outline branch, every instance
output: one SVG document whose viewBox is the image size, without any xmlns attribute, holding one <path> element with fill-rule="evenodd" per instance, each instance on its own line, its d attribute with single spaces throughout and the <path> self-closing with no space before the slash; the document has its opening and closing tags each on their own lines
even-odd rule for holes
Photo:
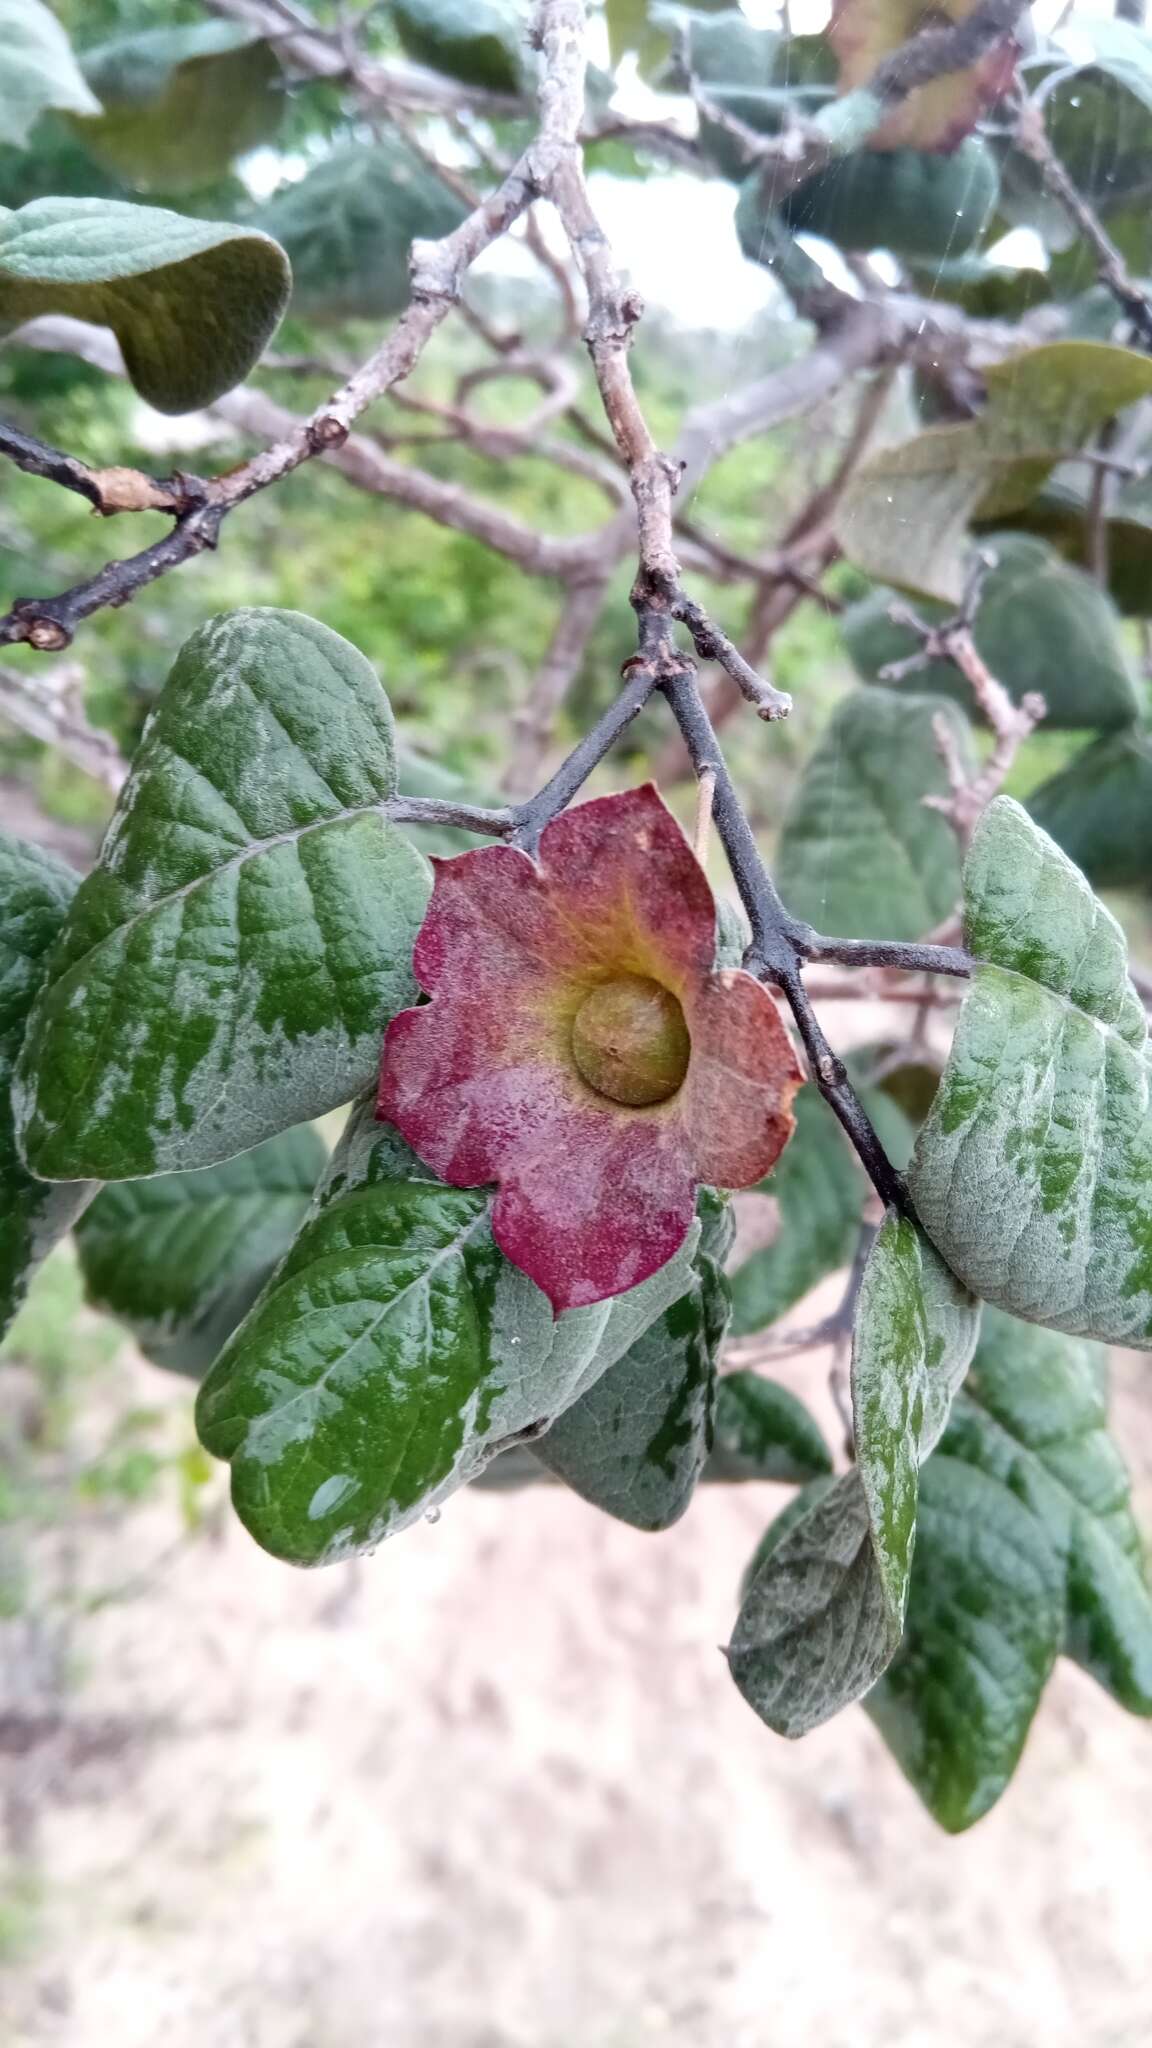
<svg viewBox="0 0 1152 2048">
<path fill-rule="evenodd" d="M 905 973 L 932 974 L 955 978 L 966 978 L 971 975 L 974 963 L 970 955 L 962 948 L 925 942 L 844 939 L 820 935 L 805 926 L 794 931 L 797 949 L 804 960 L 819 964 L 829 963 L 849 967 L 893 969 Z"/>
<path fill-rule="evenodd" d="M 541 89 L 541 129 L 497 189 L 450 234 L 437 242 L 415 241 L 410 260 L 413 297 L 387 339 L 309 418 L 294 422 L 281 439 L 226 474 L 202 483 L 202 499 L 178 517 L 167 539 L 122 563 L 111 563 L 93 580 L 55 599 L 21 599 L 0 622 L 0 643 L 26 640 L 36 648 L 60 650 L 70 644 L 79 622 L 101 607 L 123 604 L 158 577 L 217 543 L 221 524 L 234 508 L 317 456 L 345 447 L 353 422 L 390 387 L 411 373 L 425 346 L 458 299 L 464 273 L 480 254 L 504 233 L 546 186 L 552 162 L 555 120 L 546 78 Z"/>
<path fill-rule="evenodd" d="M 1081 193 L 1057 155 L 1048 136 L 1042 107 L 1035 101 L 1027 101 L 1019 109 L 1015 138 L 1019 149 L 1038 167 L 1045 187 L 1058 202 L 1096 257 L 1097 275 L 1132 324 L 1135 336 L 1143 348 L 1152 350 L 1152 301 L 1131 275 L 1120 250 L 1111 239 L 1095 211 Z"/>
<path fill-rule="evenodd" d="M 715 103 L 683 64 L 689 91 L 705 117 L 720 124 L 742 151 L 748 164 L 761 170 L 766 203 L 776 205 L 835 158 L 859 149 L 915 91 L 947 75 L 970 68 L 998 44 L 1009 41 L 1029 0 L 982 0 L 961 22 L 925 26 L 881 61 L 866 84 L 832 101 L 810 120 L 792 122 L 777 136 L 765 137 Z"/>
<path fill-rule="evenodd" d="M 524 103 L 515 97 L 465 85 L 405 60 L 377 61 L 358 55 L 351 61 L 347 39 L 338 30 L 325 30 L 308 13 L 284 0 L 206 0 L 211 11 L 255 30 L 272 45 L 290 73 L 304 78 L 353 81 L 364 101 L 374 103 L 384 110 L 451 114 L 463 104 L 504 116 L 524 113 Z"/>
<path fill-rule="evenodd" d="M 0 452 L 24 472 L 53 482 L 84 497 L 101 516 L 108 516 L 127 511 L 154 510 L 178 513 L 188 508 L 187 480 L 178 476 L 163 483 L 133 468 L 115 467 L 94 470 L 74 456 L 55 449 L 9 422 L 0 420 Z"/>
<path fill-rule="evenodd" d="M 894 623 L 908 627 L 917 634 L 922 644 L 917 654 L 886 666 L 880 672 L 881 680 L 898 680 L 936 659 L 949 660 L 967 680 L 976 703 L 994 734 L 994 746 L 986 764 L 972 777 L 956 745 L 953 729 L 941 715 L 932 721 L 937 747 L 945 765 L 949 783 L 948 796 L 925 795 L 924 806 L 940 811 L 954 828 L 963 850 L 967 848 L 979 816 L 1002 787 L 1023 741 L 1028 738 L 1046 714 L 1046 700 L 1038 693 L 1028 692 L 1017 705 L 991 672 L 976 648 L 973 629 L 987 575 L 997 562 L 994 550 L 978 552 L 958 614 L 934 627 L 903 602 L 891 605 L 888 612 Z"/>
<path fill-rule="evenodd" d="M 67 663 L 31 674 L 0 664 L 0 719 L 40 741 L 55 747 L 65 758 L 116 794 L 126 780 L 129 766 L 110 735 L 90 726 L 83 710 L 84 669 L 75 663 Z"/>
</svg>

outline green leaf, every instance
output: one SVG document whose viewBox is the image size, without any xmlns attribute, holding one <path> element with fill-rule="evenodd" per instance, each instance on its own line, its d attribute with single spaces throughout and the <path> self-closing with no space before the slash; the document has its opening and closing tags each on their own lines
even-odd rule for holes
<svg viewBox="0 0 1152 2048">
<path fill-rule="evenodd" d="M 785 197 L 780 210 L 792 232 L 817 235 L 844 249 L 866 251 L 881 247 L 920 263 L 934 258 L 960 256 L 979 240 L 993 218 L 999 195 L 999 178 L 994 155 L 979 138 L 968 136 L 951 152 L 941 153 L 919 149 L 865 150 L 835 159 Z"/>
<path fill-rule="evenodd" d="M 1056 342 L 1019 354 L 986 370 L 987 403 L 978 420 L 934 429 L 876 454 L 861 465 L 845 493 L 836 521 L 837 536 L 849 559 L 879 581 L 921 592 L 953 606 L 960 601 L 964 584 L 966 528 L 972 519 L 1001 520 L 1030 502 L 1058 461 L 1082 447 L 1105 421 L 1152 390 L 1152 360 L 1133 351 L 1086 342 Z"/>
<path fill-rule="evenodd" d="M 567 1408 L 535 1446 L 537 1457 L 581 1496 L 613 1516 L 643 1530 L 666 1529 L 685 1512 L 705 1462 L 711 1440 L 716 1360 L 730 1316 L 728 1294 L 721 1270 L 710 1256 L 699 1254 L 687 1289 L 576 1402 Z"/>
<path fill-rule="evenodd" d="M 391 0 L 391 15 L 404 50 L 412 58 L 467 85 L 516 96 L 525 91 L 529 80 L 526 12 L 512 0 Z"/>
<path fill-rule="evenodd" d="M 943 1430 L 950 1400 L 971 1356 L 979 1326 L 979 1303 L 966 1296 L 913 1225 L 890 1213 L 875 1242 L 861 1288 L 853 1345 L 853 1385 L 860 1466 L 793 1505 L 786 1526 L 764 1547 L 746 1589 L 728 1655 L 734 1681 L 755 1711 L 778 1733 L 798 1737 L 868 1691 L 894 1654 L 901 1637 L 916 1504 L 917 1472 Z"/>
<path fill-rule="evenodd" d="M 801 1089 L 793 1104 L 797 1129 L 775 1168 L 759 1189 L 778 1203 L 778 1227 L 773 1241 L 744 1260 L 731 1277 L 734 1335 L 761 1330 L 777 1320 L 825 1276 L 850 1262 L 856 1241 L 864 1195 L 863 1177 L 836 1118 L 815 1089 Z"/>
<path fill-rule="evenodd" d="M 628 53 L 635 50 L 639 75 L 646 82 L 660 84 L 672 47 L 673 35 L 677 25 L 669 11 L 660 4 L 649 6 L 649 0 L 605 0 L 605 18 L 608 35 L 610 61 L 615 69 Z M 688 23 L 696 21 L 695 15 L 678 17 Z"/>
<path fill-rule="evenodd" d="M 96 99 L 80 132 L 91 153 L 141 189 L 175 193 L 205 184 L 225 173 L 235 157 L 269 140 L 275 134 L 285 104 L 280 69 L 273 47 L 252 30 L 227 21 L 205 21 L 183 26 L 158 28 L 120 36 L 84 51 L 83 70 Z"/>
<path fill-rule="evenodd" d="M 496 1249 L 489 1226 L 491 1191 L 454 1189 L 432 1178 L 390 1129 L 375 1123 L 370 1100 L 355 1110 L 310 1215 L 287 1256 L 201 1387 L 197 1423 L 206 1449 L 231 1461 L 233 1500 L 255 1540 L 292 1563 L 323 1564 L 373 1546 L 462 1485 L 516 1436 L 536 1433 L 578 1394 L 612 1317 L 625 1349 L 632 1338 L 631 1314 L 650 1319 L 684 1288 L 684 1268 L 677 1264 L 645 1285 L 640 1310 L 627 1297 L 553 1320 L 546 1297 Z M 609 1342 L 601 1370 L 616 1361 Z"/>
<path fill-rule="evenodd" d="M 940 295 L 972 317 L 983 320 L 1018 321 L 1053 295 L 1048 273 L 1038 268 L 998 262 L 975 252 L 949 260 L 940 260 L 917 267 L 915 282 L 925 296 Z M 1114 320 L 1103 333 L 1085 338 L 1110 339 Z"/>
<path fill-rule="evenodd" d="M 915 1536 L 919 1470 L 943 1432 L 954 1397 L 972 1358 L 980 1326 L 980 1304 L 962 1288 L 920 1231 L 912 1223 L 890 1211 L 880 1231 L 864 1272 L 856 1314 L 852 1368 L 852 1395 L 857 1464 L 870 1518 L 876 1562 L 894 1622 L 902 1622 Z"/>
<path fill-rule="evenodd" d="M 858 1473 L 852 1470 L 831 1484 L 818 1480 L 783 1511 L 788 1520 L 774 1541 L 761 1547 L 759 1564 L 747 1585 L 727 1655 L 732 1678 L 752 1709 L 776 1733 L 796 1739 L 866 1693 L 890 1660 L 898 1644 L 871 1544 L 868 1513 Z"/>
<path fill-rule="evenodd" d="M 942 1449 L 993 1476 L 1032 1512 L 1044 1528 L 1059 1565 L 1060 1631 L 1063 1648 L 1130 1712 L 1152 1716 L 1152 1600 L 1142 1539 L 1132 1510 L 1128 1474 L 1107 1425 L 1106 1360 L 1096 1346 L 1028 1325 L 990 1308 L 968 1381 L 955 1405 Z"/>
<path fill-rule="evenodd" d="M 953 1833 L 969 1827 L 993 1806 L 1012 1775 L 1059 1647 L 1061 1612 L 1060 1576 L 1057 1562 L 1037 1521 L 1008 1489 L 980 1470 L 938 1452 L 922 1473 L 919 1523 L 904 1641 L 863 1704 L 903 1771 L 937 1822 Z"/>
<path fill-rule="evenodd" d="M 946 791 L 947 779 L 933 729 L 936 720 L 947 720 L 962 758 L 971 758 L 967 724 L 954 706 L 942 700 L 876 689 L 852 693 L 839 704 L 823 738 L 810 759 L 786 817 L 779 844 L 776 879 L 790 912 L 843 937 L 911 940 L 924 935 L 953 910 L 959 894 L 959 865 L 954 836 L 943 817 L 923 804 L 924 795 Z"/>
<path fill-rule="evenodd" d="M 24 147 L 41 112 L 51 107 L 82 114 L 99 113 L 99 104 L 84 79 L 63 27 L 42 0 L 0 0 L 0 144 Z"/>
<path fill-rule="evenodd" d="M 33 1001 L 44 975 L 45 960 L 60 931 L 79 879 L 70 868 L 43 850 L 0 833 L 0 1337 L 8 1329 L 24 1295 L 31 1273 L 92 1197 L 95 1188 L 83 1183 L 60 1188 L 34 1179 L 25 1168 L 17 1146 L 11 1099 L 12 1075 Z"/>
<path fill-rule="evenodd" d="M 88 1299 L 127 1323 L 140 1346 L 154 1362 L 199 1379 L 245 1315 L 300 1226 L 328 1155 L 313 1128 L 304 1124 L 214 1168 L 122 1183 L 105 1188 L 84 1215 L 75 1233 Z"/>
<path fill-rule="evenodd" d="M 1123 614 L 1142 618 L 1152 616 L 1152 487 L 1147 476 L 1113 479 L 1106 492 L 1104 505 L 1107 545 L 1109 595 Z M 1092 477 L 1087 465 L 1078 461 L 1059 465 L 1041 491 L 1013 515 L 1015 524 L 1052 544 L 1066 560 L 1090 570 L 1093 521 L 1090 515 Z M 1140 451 L 1141 462 L 1152 452 L 1152 448 Z"/>
<path fill-rule="evenodd" d="M 284 312 L 291 278 L 283 251 L 265 235 L 233 225 L 188 218 L 160 208 L 101 199 L 48 198 L 0 216 L 0 338 L 40 314 L 60 313 L 111 327 L 120 343 L 129 377 L 142 396 L 163 413 L 183 413 L 205 405 L 242 380 L 260 356 Z"/>
<path fill-rule="evenodd" d="M 757 1573 L 790 1532 L 809 1512 L 813 1506 L 836 1491 L 841 1482 L 832 1474 L 823 1474 L 804 1485 L 784 1507 L 763 1533 L 742 1575 L 740 1597 L 744 1599 Z"/>
<path fill-rule="evenodd" d="M 705 1472 L 707 1479 L 734 1482 L 755 1480 L 800 1484 L 832 1471 L 832 1460 L 821 1432 L 806 1407 L 788 1389 L 752 1371 L 739 1370 L 723 1374 L 717 1384 L 712 1452 Z"/>
<path fill-rule="evenodd" d="M 1132 729 L 1095 742 L 1031 795 L 1027 805 L 1032 816 L 1095 886 L 1103 888 L 1147 887 L 1152 880 L 1152 742 L 1146 732 Z"/>
<path fill-rule="evenodd" d="M 1017 1316 L 1083 1335 L 1152 1349 L 1152 1124 L 1149 1057 L 1144 1010 L 1128 979 L 1124 933 L 1070 861 L 1013 800 L 1002 796 L 987 808 L 977 827 L 964 872 L 967 949 L 981 962 L 964 1002 L 939 1092 L 917 1141 L 908 1183 L 921 1221 L 951 1267 L 974 1291 Z"/>
<path fill-rule="evenodd" d="M 21 1072 L 28 1160 L 44 1177 L 123 1179 L 209 1165 L 345 1102 L 373 1079 L 386 1021 L 416 996 L 410 955 L 429 891 L 425 861 L 381 813 L 396 784 L 391 710 L 371 665 L 341 637 L 300 614 L 250 608 L 222 615 L 198 631 L 182 650 L 149 722 L 96 867 L 77 893 L 30 1026 Z"/>
<path fill-rule="evenodd" d="M 974 628 L 977 651 L 1017 704 L 1029 692 L 1041 692 L 1047 705 L 1045 727 L 1107 730 L 1128 725 L 1138 715 L 1139 701 L 1120 638 L 1120 619 L 1097 583 L 1040 540 L 1018 533 L 993 533 L 980 543 L 995 554 L 996 563 L 984 582 Z M 920 643 L 912 630 L 894 623 L 887 614 L 897 593 L 881 588 L 843 615 L 842 627 L 846 648 L 864 681 L 880 681 L 893 689 L 940 694 L 959 702 L 971 715 L 977 715 L 970 685 L 952 661 L 932 660 L 896 683 L 879 671 L 916 653 Z M 948 606 L 928 604 L 922 606 L 924 616 L 935 624 L 949 616 Z"/>
<path fill-rule="evenodd" d="M 386 137 L 370 145 L 351 145 L 326 155 L 302 180 L 281 189 L 262 212 L 261 225 L 287 252 L 293 268 L 293 312 L 324 319 L 383 318 L 402 312 L 410 297 L 409 252 L 414 238 L 435 240 L 456 229 L 468 210 L 440 179 L 399 137 Z"/>
<path fill-rule="evenodd" d="M 1070 63 L 1063 51 L 1030 68 L 1031 89 L 1042 86 L 1045 127 L 1054 149 L 1082 196 L 1107 216 L 1148 197 L 1152 190 L 1152 44 L 1140 29 L 1125 21 L 1099 20 L 1080 12 L 1068 25 L 1078 60 L 1091 50 L 1091 61 Z"/>
</svg>

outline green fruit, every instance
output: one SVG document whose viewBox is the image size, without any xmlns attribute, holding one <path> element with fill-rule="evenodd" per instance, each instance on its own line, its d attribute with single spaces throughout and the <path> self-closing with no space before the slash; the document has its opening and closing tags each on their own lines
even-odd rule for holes
<svg viewBox="0 0 1152 2048">
<path fill-rule="evenodd" d="M 991 151 L 977 138 L 968 138 L 951 156 L 908 150 L 885 152 L 863 151 L 835 161 L 784 198 L 779 211 L 793 232 L 817 235 L 846 249 L 866 251 L 881 247 L 908 258 L 954 258 L 973 246 L 994 215 L 999 193 L 999 174 Z M 741 196 L 742 209 L 748 194 L 747 186 Z"/>
</svg>

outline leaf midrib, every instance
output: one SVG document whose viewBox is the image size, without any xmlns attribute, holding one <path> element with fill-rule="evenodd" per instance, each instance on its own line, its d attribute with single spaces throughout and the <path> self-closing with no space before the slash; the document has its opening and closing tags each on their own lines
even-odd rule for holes
<svg viewBox="0 0 1152 2048">
<path fill-rule="evenodd" d="M 226 861 L 173 890 L 151 899 L 127 919 L 108 930 L 81 954 L 77 956 L 47 988 L 46 993 L 50 995 L 105 948 L 130 933 L 149 917 L 187 899 L 220 878 L 281 845 L 297 845 L 306 836 L 330 826 L 338 826 L 366 817 L 379 816 L 384 824 L 390 824 L 389 796 L 370 804 L 348 807 L 279 834 L 251 842 Z M 397 843 L 410 844 L 397 832 Z"/>
<path fill-rule="evenodd" d="M 460 1254 L 470 1238 L 487 1219 L 488 1211 L 486 1206 L 480 1209 L 457 1236 L 435 1253 L 421 1273 L 382 1304 L 377 1315 L 325 1368 L 317 1379 L 301 1387 L 296 1394 L 248 1421 L 246 1435 L 250 1432 L 253 1424 L 263 1422 L 273 1413 L 278 1421 L 301 1400 L 314 1397 L 324 1391 L 330 1378 L 345 1362 L 355 1348 L 372 1338 L 401 1302 L 417 1290 L 426 1287 L 435 1273 L 447 1262 Z M 384 1259 L 411 1256 L 403 1247 L 387 1247 L 372 1251 L 372 1257 Z M 315 1315 L 332 1315 L 332 1307 L 324 1306 L 310 1311 L 296 1319 L 300 1325 Z M 288 1279 L 293 1282 L 305 1276 L 310 1268 L 300 1266 Z M 357 1247 L 354 1256 L 363 1256 L 365 1248 Z M 274 1291 L 268 1297 L 269 1307 L 276 1300 Z M 329 1255 L 347 1257 L 347 1253 Z"/>
</svg>

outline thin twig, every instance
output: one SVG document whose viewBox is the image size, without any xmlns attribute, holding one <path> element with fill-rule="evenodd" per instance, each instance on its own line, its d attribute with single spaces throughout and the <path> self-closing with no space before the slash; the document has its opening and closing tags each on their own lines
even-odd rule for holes
<svg viewBox="0 0 1152 2048">
<path fill-rule="evenodd" d="M 963 848 L 967 847 L 977 820 L 1004 783 L 1019 749 L 1045 715 L 1047 707 L 1040 693 L 1028 692 L 1017 705 L 993 675 L 976 648 L 974 629 L 987 576 L 997 563 L 994 550 L 982 550 L 975 556 L 958 613 L 935 626 L 925 620 L 911 607 L 901 602 L 889 606 L 890 619 L 916 633 L 921 645 L 915 654 L 883 667 L 880 680 L 899 680 L 937 658 L 951 662 L 969 683 L 976 705 L 995 735 L 992 753 L 979 773 L 972 776 L 958 746 L 953 726 L 940 714 L 932 722 L 937 749 L 945 765 L 949 788 L 948 796 L 927 795 L 922 800 L 926 807 L 940 811 L 953 827 Z"/>
<path fill-rule="evenodd" d="M 26 473 L 49 480 L 84 497 L 99 515 L 108 516 L 127 511 L 154 510 L 179 513 L 189 507 L 187 480 L 178 476 L 163 482 L 130 467 L 93 468 L 74 457 L 50 446 L 8 421 L 0 420 L 0 453 Z"/>
<path fill-rule="evenodd" d="M 1048 135 L 1042 106 L 1034 100 L 1021 104 L 1016 125 L 1016 141 L 1022 152 L 1038 167 L 1045 187 L 1061 206 L 1095 255 L 1098 276 L 1131 322 L 1135 336 L 1143 348 L 1152 348 L 1152 300 L 1132 277 L 1117 245 L 1112 241 L 1098 215 L 1084 197 L 1056 153 Z"/>
<path fill-rule="evenodd" d="M 77 767 L 116 794 L 128 776 L 129 764 L 119 751 L 111 735 L 90 726 L 83 705 L 84 670 L 78 663 L 72 662 L 28 672 L 0 664 L 0 720 L 54 748 Z"/>
</svg>

